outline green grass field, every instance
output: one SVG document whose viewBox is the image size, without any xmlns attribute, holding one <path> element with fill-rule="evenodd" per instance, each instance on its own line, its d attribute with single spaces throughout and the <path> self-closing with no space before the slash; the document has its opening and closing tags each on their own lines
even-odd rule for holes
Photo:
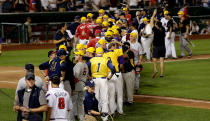
<svg viewBox="0 0 210 121">
<path fill-rule="evenodd" d="M 137 103 L 134 103 L 134 105 L 127 107 L 129 106 L 124 106 L 125 116 L 117 116 L 113 119 L 116 121 L 209 121 L 210 119 L 210 110 L 202 109 L 190 108 L 175 106 L 164 105 L 158 104 Z M 15 91 L 16 90 L 10 89 L 0 89 L 0 98 L 1 96 L 0 105 L 1 109 L 0 110 L 0 121 L 15 121 L 16 119 L 16 113 L 12 111 L 13 102 Z"/>
<path fill-rule="evenodd" d="M 209 94 L 210 90 L 209 86 L 210 84 L 210 65 L 210 59 L 206 60 L 197 60 L 174 62 L 169 62 L 165 63 L 165 78 L 159 78 L 158 76 L 154 79 L 150 78 L 153 72 L 153 67 L 152 63 L 144 64 L 144 69 L 141 73 L 140 88 L 140 94 L 156 95 L 163 96 L 190 98 L 197 99 L 210 100 Z M 115 118 L 115 121 L 210 121 L 210 110 L 173 106 L 156 104 L 136 103 L 133 106 L 124 108 L 125 112 L 128 115 Z M 50 49 L 45 49 L 41 50 L 36 50 L 16 51 L 12 51 L 4 52 L 2 57 L 0 55 L 0 66 L 23 66 L 27 63 L 32 63 L 36 66 L 45 61 L 48 60 L 47 53 Z M 13 112 L 12 109 L 14 98 L 14 89 L 0 89 L 0 121 L 16 121 L 16 113 Z M 210 40 L 194 40 L 193 42 L 197 47 L 193 48 L 193 55 L 206 54 L 210 54 Z M 178 56 L 180 52 L 179 49 L 179 44 L 180 43 L 176 42 L 177 52 Z"/>
</svg>

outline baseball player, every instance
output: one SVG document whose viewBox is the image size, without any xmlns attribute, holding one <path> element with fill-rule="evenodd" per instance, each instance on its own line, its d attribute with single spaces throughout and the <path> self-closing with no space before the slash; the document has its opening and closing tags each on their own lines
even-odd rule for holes
<svg viewBox="0 0 210 121">
<path fill-rule="evenodd" d="M 188 57 L 191 57 L 192 55 L 192 50 L 188 47 L 189 39 L 189 33 L 190 29 L 189 31 L 190 28 L 189 23 L 190 23 L 188 19 L 185 18 L 184 13 L 183 11 L 179 11 L 178 14 L 178 15 L 180 19 L 179 25 L 180 33 L 180 44 L 181 56 L 179 57 L 184 57 L 185 55 L 184 49 L 185 50 L 188 52 Z"/>
<path fill-rule="evenodd" d="M 141 65 L 142 60 L 143 50 L 140 43 L 137 41 L 137 37 L 136 33 L 131 33 L 130 36 L 130 50 L 133 51 L 134 55 L 134 65 L 137 66 Z M 136 73 L 135 88 L 134 86 L 135 90 L 135 92 L 137 95 L 139 88 L 140 74 L 137 72 Z M 150 52 L 150 49 L 149 50 Z"/>
<path fill-rule="evenodd" d="M 73 69 L 75 78 L 75 91 L 72 97 L 72 101 L 74 106 L 73 109 L 73 114 L 75 115 L 71 117 L 73 119 L 70 121 L 74 120 L 74 116 L 76 116 L 78 116 L 80 120 L 81 121 L 85 120 L 84 119 L 84 118 L 83 101 L 85 93 L 84 91 L 85 83 L 87 79 L 88 75 L 88 68 L 87 64 L 83 62 L 84 52 L 80 50 L 81 51 L 75 51 L 75 53 L 74 51 L 76 64 Z"/>
<path fill-rule="evenodd" d="M 164 17 L 159 21 L 163 24 L 162 25 L 165 29 L 165 30 L 169 29 L 167 27 L 167 24 L 169 20 L 167 19 L 167 15 L 170 13 L 168 11 L 164 11 Z"/>
<path fill-rule="evenodd" d="M 39 65 L 39 69 L 40 69 L 44 77 L 46 77 L 47 80 L 52 80 L 52 77 L 55 75 L 59 76 L 61 78 L 61 82 L 64 78 L 65 76 L 65 71 L 66 65 L 64 61 L 66 57 L 66 53 L 65 50 L 60 50 L 57 52 L 57 56 L 59 57 L 55 57 L 53 60 L 49 60 Z M 51 89 L 51 81 L 49 81 L 48 91 L 49 90 Z M 61 88 L 65 87 L 63 86 L 63 82 L 62 81 L 59 86 L 61 87 L 59 88 Z M 45 70 L 48 69 L 48 75 L 46 75 Z"/>
<path fill-rule="evenodd" d="M 93 57 L 87 64 L 89 68 L 89 70 L 95 84 L 95 88 L 96 98 L 99 102 L 99 110 L 102 114 L 101 118 L 102 118 L 103 121 L 107 121 L 108 115 L 107 116 L 108 110 L 108 87 L 107 80 L 110 80 L 115 73 L 116 72 L 115 68 L 112 64 L 111 61 L 106 58 L 102 57 L 104 52 L 103 53 L 103 49 L 100 47 L 99 46 L 96 50 L 96 57 Z M 111 71 L 111 73 L 108 77 L 108 69 L 112 70 Z"/>
<path fill-rule="evenodd" d="M 108 52 L 104 53 L 103 57 L 104 57 L 111 60 L 112 64 L 115 66 L 116 72 L 114 76 L 112 76 L 112 77 L 108 83 L 109 91 L 109 108 L 112 115 L 113 113 L 114 115 L 116 108 L 119 114 L 123 114 L 123 81 L 119 66 L 121 68 L 124 63 L 124 61 L 122 49 L 117 49 L 117 44 L 115 43 L 110 43 L 108 46 Z M 115 98 L 115 92 L 117 95 L 117 105 L 116 107 Z"/>
<path fill-rule="evenodd" d="M 153 35 L 151 26 L 149 22 L 149 19 L 146 17 L 142 19 L 145 25 L 145 26 L 142 32 L 143 36 L 141 37 L 141 41 L 145 54 L 146 52 L 146 57 L 149 62 L 151 59 L 151 46 L 153 39 Z"/>
<path fill-rule="evenodd" d="M 167 58 L 172 55 L 172 58 L 176 59 L 177 57 L 174 43 L 175 35 L 175 31 L 176 27 L 175 24 L 176 24 L 172 17 L 170 13 L 166 14 L 168 15 L 165 15 L 167 20 L 168 20 L 167 24 L 166 35 L 165 40 L 166 54 L 165 58 Z"/>
<path fill-rule="evenodd" d="M 48 109 L 46 117 L 46 121 L 68 121 L 68 120 L 67 116 L 69 111 L 73 109 L 72 108 L 73 106 L 68 92 L 61 88 L 59 88 L 60 80 L 61 79 L 57 76 L 53 76 L 51 86 L 53 88 L 46 93 L 46 98 L 48 102 Z"/>
<path fill-rule="evenodd" d="M 86 54 L 85 59 L 86 57 L 86 62 L 87 62 L 92 58 L 95 56 L 95 48 L 94 47 L 90 47 L 86 49 Z"/>
<path fill-rule="evenodd" d="M 89 37 L 87 33 L 86 35 L 87 30 L 85 29 L 88 29 L 84 26 L 86 26 L 86 17 L 82 17 L 81 20 L 81 24 L 77 27 L 75 36 L 76 44 L 78 43 L 83 44 L 85 44 L 85 46 L 88 42 Z"/>
</svg>

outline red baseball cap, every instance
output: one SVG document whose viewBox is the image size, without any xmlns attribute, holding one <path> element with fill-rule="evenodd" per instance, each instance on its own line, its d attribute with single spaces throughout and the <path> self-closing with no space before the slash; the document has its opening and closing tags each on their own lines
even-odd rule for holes
<svg viewBox="0 0 210 121">
<path fill-rule="evenodd" d="M 101 30 L 97 29 L 95 32 L 95 34 L 97 34 L 101 33 Z"/>
</svg>

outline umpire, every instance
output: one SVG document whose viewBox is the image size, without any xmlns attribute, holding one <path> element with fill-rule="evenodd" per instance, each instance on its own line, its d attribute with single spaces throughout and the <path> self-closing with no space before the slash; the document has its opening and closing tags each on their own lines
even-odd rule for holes
<svg viewBox="0 0 210 121">
<path fill-rule="evenodd" d="M 18 91 L 15 97 L 14 106 L 13 108 L 15 112 L 19 112 L 18 113 L 17 121 L 42 121 L 43 119 L 43 112 L 47 111 L 47 102 L 46 100 L 44 91 L 36 86 L 35 85 L 35 77 L 33 73 L 29 72 L 28 72 L 25 77 L 26 84 L 27 84 L 26 88 L 22 89 Z"/>
</svg>

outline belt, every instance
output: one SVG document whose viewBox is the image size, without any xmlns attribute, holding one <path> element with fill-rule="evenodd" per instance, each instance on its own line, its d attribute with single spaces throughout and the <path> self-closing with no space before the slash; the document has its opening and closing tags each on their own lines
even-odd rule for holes
<svg viewBox="0 0 210 121">
<path fill-rule="evenodd" d="M 97 77 L 102 79 L 106 79 L 106 77 Z M 93 79 L 97 79 L 97 78 L 93 78 Z"/>
<path fill-rule="evenodd" d="M 50 120 L 62 119 L 68 119 L 66 118 L 51 118 Z"/>
</svg>

